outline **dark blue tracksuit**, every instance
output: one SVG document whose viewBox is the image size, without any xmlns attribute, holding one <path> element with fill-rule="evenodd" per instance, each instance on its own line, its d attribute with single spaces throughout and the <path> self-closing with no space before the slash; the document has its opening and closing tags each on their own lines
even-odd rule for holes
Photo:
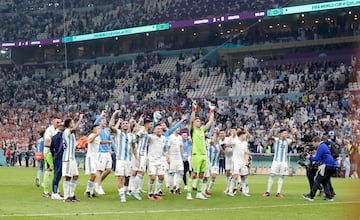
<svg viewBox="0 0 360 220">
<path fill-rule="evenodd" d="M 62 158 L 64 149 L 63 148 L 63 134 L 62 132 L 58 132 L 57 134 L 52 137 L 51 143 L 51 147 L 50 147 L 52 155 L 53 155 L 54 171 L 54 176 L 52 184 L 53 193 L 58 193 L 58 185 L 61 179 L 62 175 Z"/>
</svg>

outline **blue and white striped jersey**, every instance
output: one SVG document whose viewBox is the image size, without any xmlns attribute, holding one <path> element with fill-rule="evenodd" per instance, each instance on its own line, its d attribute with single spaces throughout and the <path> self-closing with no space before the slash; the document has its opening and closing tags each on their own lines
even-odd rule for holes
<svg viewBox="0 0 360 220">
<path fill-rule="evenodd" d="M 208 160 L 211 167 L 218 166 L 219 166 L 219 160 L 221 153 L 220 147 L 217 143 L 216 145 L 212 145 L 211 147 L 211 144 L 208 150 Z"/>
<path fill-rule="evenodd" d="M 128 133 L 122 132 L 123 131 L 117 129 L 116 132 L 116 141 L 117 139 L 116 148 L 116 159 L 119 160 L 131 161 L 132 149 L 133 144 L 137 143 L 136 142 L 136 139 L 134 135 L 132 133 Z"/>
<path fill-rule="evenodd" d="M 64 147 L 63 158 L 63 162 L 66 162 L 71 160 L 75 160 L 75 153 L 76 141 L 75 134 L 70 132 L 72 131 L 68 128 L 64 131 L 63 135 Z"/>
<path fill-rule="evenodd" d="M 149 136 L 148 132 L 144 131 L 139 131 L 137 134 L 138 137 L 137 142 L 137 152 L 138 156 L 142 156 L 142 157 L 147 155 L 147 145 L 149 137 Z"/>
<path fill-rule="evenodd" d="M 277 137 L 274 137 L 275 142 L 274 145 L 274 156 L 273 161 L 280 162 L 288 162 L 288 148 L 292 141 L 291 139 L 287 139 L 281 140 Z"/>
</svg>

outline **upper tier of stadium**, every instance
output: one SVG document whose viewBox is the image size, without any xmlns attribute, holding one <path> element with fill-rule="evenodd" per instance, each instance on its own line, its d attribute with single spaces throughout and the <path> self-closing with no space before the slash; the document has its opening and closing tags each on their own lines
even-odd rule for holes
<svg viewBox="0 0 360 220">
<path fill-rule="evenodd" d="M 225 0 L 214 1 L 208 0 L 166 0 L 162 1 L 142 0 L 120 0 L 116 1 L 104 0 L 90 0 L 72 1 L 68 0 L 60 1 L 44 1 L 34 0 L 30 1 L 10 0 L 2 0 L 0 3 L 0 24 L 3 28 L 0 32 L 0 41 L 3 42 L 17 40 L 36 40 L 47 39 L 113 30 L 130 27 L 174 21 L 201 18 L 212 16 L 219 16 L 250 11 L 262 10 L 290 5 L 299 5 L 307 3 L 323 2 L 325 1 L 301 1 L 273 0 L 269 1 L 259 0 L 247 1 Z"/>
</svg>

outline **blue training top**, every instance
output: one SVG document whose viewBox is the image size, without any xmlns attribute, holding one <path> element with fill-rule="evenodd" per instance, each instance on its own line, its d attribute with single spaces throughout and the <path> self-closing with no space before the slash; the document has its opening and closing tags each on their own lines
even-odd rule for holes
<svg viewBox="0 0 360 220">
<path fill-rule="evenodd" d="M 332 155 L 328 145 L 324 142 L 320 142 L 319 147 L 318 145 L 317 151 L 315 157 L 313 156 L 309 157 L 310 161 L 319 161 L 323 164 L 327 165 L 328 166 L 336 167 L 337 165 L 337 161 L 335 160 L 334 159 Z"/>
</svg>

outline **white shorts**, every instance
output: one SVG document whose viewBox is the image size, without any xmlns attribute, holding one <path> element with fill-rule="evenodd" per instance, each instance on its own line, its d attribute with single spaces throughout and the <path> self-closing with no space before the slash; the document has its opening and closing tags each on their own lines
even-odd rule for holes
<svg viewBox="0 0 360 220">
<path fill-rule="evenodd" d="M 246 164 L 240 163 L 233 163 L 232 168 L 232 172 L 233 176 L 235 174 L 242 176 L 245 176 L 249 174 L 249 170 L 247 166 L 244 165 Z"/>
<path fill-rule="evenodd" d="M 219 166 L 212 166 L 210 169 L 210 174 L 218 174 L 219 170 Z"/>
<path fill-rule="evenodd" d="M 87 175 L 96 174 L 97 170 L 97 157 L 99 156 L 95 155 L 90 155 L 92 156 L 86 156 L 85 161 L 85 175 Z"/>
<path fill-rule="evenodd" d="M 174 173 L 178 171 L 183 171 L 184 169 L 184 165 L 182 160 L 172 160 L 170 159 L 169 173 L 170 172 Z"/>
<path fill-rule="evenodd" d="M 148 174 L 151 175 L 164 175 L 165 173 L 164 166 L 162 162 L 156 161 L 149 161 Z"/>
<path fill-rule="evenodd" d="M 98 155 L 98 159 L 96 165 L 97 165 L 96 170 L 101 171 L 105 171 L 107 169 L 111 169 L 112 167 L 112 158 L 110 153 L 109 152 L 103 153 L 100 152 Z"/>
<path fill-rule="evenodd" d="M 131 175 L 132 166 L 131 161 L 120 160 L 116 160 L 116 163 L 115 176 L 123 176 L 127 177 Z"/>
<path fill-rule="evenodd" d="M 144 172 L 146 171 L 147 159 L 145 156 L 140 156 L 139 160 L 139 164 L 137 167 L 135 164 L 135 159 L 132 163 L 132 170 L 135 171 L 140 171 Z"/>
<path fill-rule="evenodd" d="M 65 176 L 69 177 L 78 176 L 79 174 L 78 170 L 77 161 L 75 160 L 69 160 L 71 161 L 63 162 L 62 163 L 62 176 L 64 176 L 65 178 Z"/>
<path fill-rule="evenodd" d="M 281 176 L 286 175 L 288 175 L 288 163 L 284 162 L 279 162 L 273 161 L 271 168 L 270 174 L 281 175 Z"/>
<path fill-rule="evenodd" d="M 165 156 L 163 156 L 161 157 L 161 161 L 164 171 L 166 171 L 166 173 L 169 169 L 169 163 L 167 161 Z"/>
<path fill-rule="evenodd" d="M 225 157 L 225 170 L 231 170 L 232 166 L 232 157 Z"/>
</svg>

